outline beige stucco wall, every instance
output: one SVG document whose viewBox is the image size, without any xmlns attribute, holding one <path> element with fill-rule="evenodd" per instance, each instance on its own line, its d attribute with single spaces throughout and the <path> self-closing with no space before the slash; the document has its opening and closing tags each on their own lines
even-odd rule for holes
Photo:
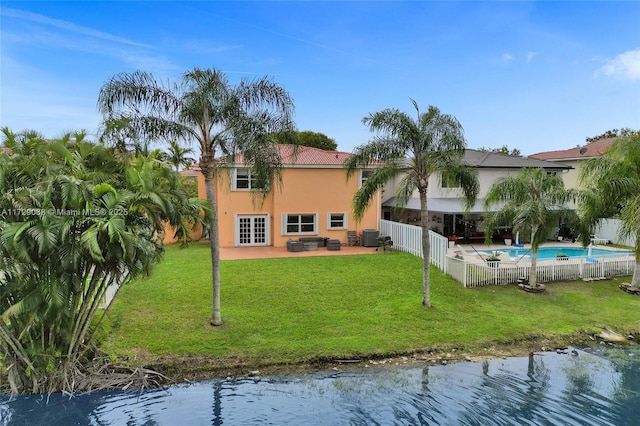
<svg viewBox="0 0 640 426">
<path fill-rule="evenodd" d="M 491 186 L 497 179 L 516 174 L 521 170 L 519 169 L 492 169 L 484 168 L 479 170 L 478 176 L 479 184 L 479 188 L 478 199 L 483 199 Z M 460 188 L 442 188 L 438 174 L 433 174 L 430 178 L 428 196 L 432 198 L 458 198 L 463 194 Z M 417 190 L 413 196 L 418 197 Z"/>
<path fill-rule="evenodd" d="M 573 169 L 568 170 L 561 174 L 566 189 L 579 189 L 579 177 L 580 169 L 582 161 L 576 160 L 571 160 L 569 161 L 562 161 L 563 164 L 571 165 Z"/>
<path fill-rule="evenodd" d="M 233 191 L 228 178 L 223 178 L 218 185 L 219 234 L 221 247 L 232 247 L 236 245 L 236 235 L 237 215 L 269 215 L 269 233 L 268 244 L 277 247 L 284 247 L 289 239 L 296 239 L 307 236 L 327 237 L 333 239 L 339 239 L 345 243 L 347 239 L 347 230 L 378 229 L 380 209 L 380 194 L 376 196 L 360 223 L 355 222 L 351 207 L 352 198 L 360 183 L 357 174 L 347 182 L 345 171 L 342 167 L 329 168 L 324 167 L 290 168 L 282 170 L 282 185 L 274 189 L 263 202 L 253 199 L 249 191 Z M 317 223 L 316 232 L 287 235 L 283 230 L 283 217 L 287 214 L 317 214 Z M 347 227 L 341 230 L 327 229 L 327 217 L 328 213 L 347 213 Z"/>
</svg>

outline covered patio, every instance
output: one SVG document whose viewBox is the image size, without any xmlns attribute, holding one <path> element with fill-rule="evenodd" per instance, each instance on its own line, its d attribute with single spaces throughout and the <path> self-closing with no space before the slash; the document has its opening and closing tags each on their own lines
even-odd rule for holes
<svg viewBox="0 0 640 426">
<path fill-rule="evenodd" d="M 484 208 L 481 199 L 477 201 L 474 206 L 466 212 L 461 200 L 456 198 L 430 198 L 428 202 L 429 214 L 429 229 L 446 237 L 455 236 L 456 241 L 463 243 L 484 244 L 485 238 L 483 220 Z M 411 198 L 401 216 L 396 218 L 397 222 L 418 226 L 420 222 L 420 208 L 419 199 Z M 383 215 L 389 218 L 393 215 L 392 211 L 395 204 L 395 197 L 383 202 Z M 498 240 L 500 236 L 496 234 L 494 239 Z M 493 210 L 499 208 L 494 206 Z"/>
</svg>

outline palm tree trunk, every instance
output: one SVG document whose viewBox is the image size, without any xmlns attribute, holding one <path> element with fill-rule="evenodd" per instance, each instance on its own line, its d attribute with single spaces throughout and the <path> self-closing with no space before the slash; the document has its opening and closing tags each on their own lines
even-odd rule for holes
<svg viewBox="0 0 640 426">
<path fill-rule="evenodd" d="M 220 307 L 220 252 L 219 235 L 218 216 L 214 174 L 215 169 L 212 167 L 208 167 L 204 171 L 206 196 L 211 206 L 213 214 L 210 223 L 210 229 L 209 234 L 212 269 L 212 278 L 213 294 L 212 298 L 213 306 L 212 316 L 210 324 L 214 326 L 219 326 L 223 324 Z"/>
<path fill-rule="evenodd" d="M 529 287 L 533 288 L 537 287 L 537 252 L 538 246 L 535 239 L 538 227 L 534 227 L 534 228 L 531 234 L 531 265 L 529 279 Z"/>
<path fill-rule="evenodd" d="M 427 187 L 419 188 L 421 211 L 421 222 L 422 236 L 421 240 L 422 244 L 423 262 L 423 306 L 429 308 L 431 307 L 430 292 L 430 247 L 428 223 L 427 194 Z"/>
<path fill-rule="evenodd" d="M 636 289 L 640 289 L 640 252 L 636 251 L 634 272 L 632 278 L 631 284 L 631 288 Z"/>
<path fill-rule="evenodd" d="M 531 264 L 529 280 L 529 285 L 532 289 L 533 288 L 537 287 L 537 248 L 532 246 L 531 253 Z"/>
</svg>

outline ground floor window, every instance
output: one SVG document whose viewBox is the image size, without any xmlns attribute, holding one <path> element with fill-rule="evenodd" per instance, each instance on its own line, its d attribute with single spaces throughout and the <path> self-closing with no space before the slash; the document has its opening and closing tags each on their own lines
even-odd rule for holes
<svg viewBox="0 0 640 426">
<path fill-rule="evenodd" d="M 317 234 L 317 214 L 285 214 L 283 217 L 283 226 L 284 234 L 297 234 L 301 233 L 310 234 Z"/>
<path fill-rule="evenodd" d="M 347 229 L 347 213 L 327 213 L 327 229 Z"/>
</svg>

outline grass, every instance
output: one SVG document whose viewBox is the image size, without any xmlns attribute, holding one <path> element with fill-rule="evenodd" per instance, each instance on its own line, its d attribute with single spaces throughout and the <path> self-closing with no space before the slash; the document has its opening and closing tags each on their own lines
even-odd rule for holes
<svg viewBox="0 0 640 426">
<path fill-rule="evenodd" d="M 108 315 L 109 336 L 102 348 L 114 355 L 143 354 L 148 357 L 163 355 L 188 355 L 242 360 L 249 363 L 296 363 L 314 359 L 411 352 L 438 345 L 478 346 L 494 340 L 510 341 L 531 335 L 562 334 L 608 327 L 620 330 L 640 330 L 640 298 L 628 295 L 616 287 L 621 280 L 594 282 L 548 283 L 546 293 L 539 295 L 524 293 L 513 286 L 467 289 L 435 268 L 431 270 L 431 294 L 433 309 L 424 309 L 421 304 L 422 292 L 421 259 L 399 252 L 369 255 L 223 261 L 221 267 L 223 327 L 215 328 L 207 324 L 211 314 L 211 276 L 208 246 L 204 244 L 182 249 L 174 245 L 167 248 L 165 258 L 150 278 L 132 282 L 121 290 Z"/>
</svg>

